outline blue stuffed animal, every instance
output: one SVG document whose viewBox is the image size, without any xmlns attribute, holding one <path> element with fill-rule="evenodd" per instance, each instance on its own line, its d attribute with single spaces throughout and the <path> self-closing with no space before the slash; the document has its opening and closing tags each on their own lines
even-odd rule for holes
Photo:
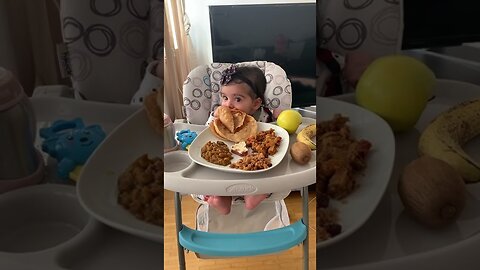
<svg viewBox="0 0 480 270">
<path fill-rule="evenodd" d="M 176 133 L 177 139 L 180 143 L 182 150 L 188 150 L 189 145 L 190 145 L 197 136 L 197 134 L 195 131 L 191 131 L 188 129 L 184 130 L 181 130 Z"/>
<path fill-rule="evenodd" d="M 95 149 L 102 142 L 106 135 L 99 125 L 95 125 L 85 126 L 81 118 L 77 118 L 71 121 L 61 120 L 55 121 L 50 127 L 40 129 L 40 137 L 45 139 L 42 145 L 42 150 L 58 161 L 57 170 L 58 175 L 63 179 L 68 179 L 69 175 L 76 167 L 84 164 Z"/>
</svg>

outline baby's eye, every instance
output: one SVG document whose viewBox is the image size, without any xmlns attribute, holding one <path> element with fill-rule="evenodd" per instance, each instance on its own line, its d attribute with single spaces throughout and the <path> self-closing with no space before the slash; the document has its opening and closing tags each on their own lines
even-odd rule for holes
<svg viewBox="0 0 480 270">
<path fill-rule="evenodd" d="M 65 138 L 70 141 L 73 140 L 73 136 L 71 135 L 69 135 Z"/>
<path fill-rule="evenodd" d="M 222 96 L 223 101 L 224 100 L 228 100 L 228 97 L 226 96 Z"/>
<path fill-rule="evenodd" d="M 236 98 L 235 99 L 236 102 L 240 102 L 242 99 L 238 97 Z"/>
</svg>

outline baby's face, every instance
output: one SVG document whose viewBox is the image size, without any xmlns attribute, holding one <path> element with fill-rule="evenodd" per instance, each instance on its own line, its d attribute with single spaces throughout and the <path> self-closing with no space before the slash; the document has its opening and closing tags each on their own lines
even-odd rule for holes
<svg viewBox="0 0 480 270">
<path fill-rule="evenodd" d="M 236 84 L 231 84 L 222 86 L 220 95 L 222 99 L 222 106 L 227 106 L 230 108 L 234 108 L 242 111 L 248 114 L 252 114 L 260 107 L 261 103 L 261 99 L 259 98 L 253 99 L 250 94 L 251 90 L 252 91 L 248 85 L 244 83 L 240 83 Z"/>
</svg>

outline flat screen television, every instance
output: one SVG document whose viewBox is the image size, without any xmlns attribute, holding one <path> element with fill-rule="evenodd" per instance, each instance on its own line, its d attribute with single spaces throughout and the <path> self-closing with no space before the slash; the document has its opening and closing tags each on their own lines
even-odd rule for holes
<svg viewBox="0 0 480 270">
<path fill-rule="evenodd" d="M 416 0 L 404 0 L 404 28 L 402 49 L 425 48 L 455 46 L 467 42 L 475 42 L 480 41 L 480 1 L 466 0 L 424 0 L 420 1 Z"/>
<path fill-rule="evenodd" d="M 302 107 L 315 105 L 316 99 L 315 87 L 316 81 L 316 65 L 315 60 L 316 52 L 315 48 L 316 40 L 316 8 L 315 3 L 293 3 L 291 4 L 266 4 L 244 5 L 213 5 L 209 7 L 212 49 L 213 61 L 233 63 L 247 61 L 262 60 L 272 62 L 279 65 L 285 70 L 292 85 L 292 107 Z"/>
</svg>

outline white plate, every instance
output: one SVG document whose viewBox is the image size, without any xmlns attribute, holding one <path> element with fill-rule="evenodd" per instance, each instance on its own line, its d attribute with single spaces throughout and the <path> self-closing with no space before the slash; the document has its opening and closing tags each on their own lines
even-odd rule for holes
<svg viewBox="0 0 480 270">
<path fill-rule="evenodd" d="M 117 182 L 119 175 L 123 173 L 134 160 L 143 154 L 147 154 L 151 157 L 163 157 L 163 137 L 156 134 L 150 126 L 144 109 L 142 108 L 127 119 L 111 132 L 107 138 L 100 144 L 86 163 L 79 178 L 77 186 L 77 195 L 81 204 L 93 217 L 106 224 L 123 231 L 149 239 L 163 243 L 163 228 L 143 221 L 138 219 L 117 203 Z"/>
<path fill-rule="evenodd" d="M 350 121 L 348 123 L 351 128 L 352 135 L 357 139 L 366 139 L 372 143 L 372 148 L 368 156 L 367 163 L 367 167 L 364 172 L 364 175 L 357 178 L 358 187 L 354 192 L 341 201 L 330 200 L 330 205 L 334 208 L 338 209 L 339 218 L 339 222 L 342 226 L 342 232 L 337 236 L 321 242 L 317 242 L 317 248 L 328 246 L 345 238 L 361 227 L 369 218 L 376 208 L 387 188 L 393 168 L 395 153 L 395 142 L 393 132 L 387 123 L 381 118 L 375 114 L 354 104 L 327 98 L 323 98 L 317 97 L 317 122 L 331 119 L 335 113 L 339 113 L 349 117 Z"/>
<path fill-rule="evenodd" d="M 266 169 L 251 171 L 247 171 L 228 167 L 230 166 L 222 166 L 209 162 L 202 157 L 201 156 L 201 148 L 209 141 L 224 141 L 230 149 L 234 143 L 226 140 L 222 140 L 213 134 L 212 133 L 209 128 L 204 129 L 195 139 L 190 146 L 188 152 L 191 159 L 196 163 L 217 170 L 236 173 L 257 173 L 267 171 L 273 168 L 281 162 L 287 152 L 289 144 L 289 135 L 286 130 L 276 125 L 268 123 L 257 122 L 258 132 L 271 129 L 269 128 L 275 129 L 275 134 L 283 139 L 282 140 L 276 154 L 269 156 L 271 159 L 272 166 Z M 234 163 L 241 159 L 240 155 L 233 154 L 233 158 L 231 162 Z"/>
</svg>

